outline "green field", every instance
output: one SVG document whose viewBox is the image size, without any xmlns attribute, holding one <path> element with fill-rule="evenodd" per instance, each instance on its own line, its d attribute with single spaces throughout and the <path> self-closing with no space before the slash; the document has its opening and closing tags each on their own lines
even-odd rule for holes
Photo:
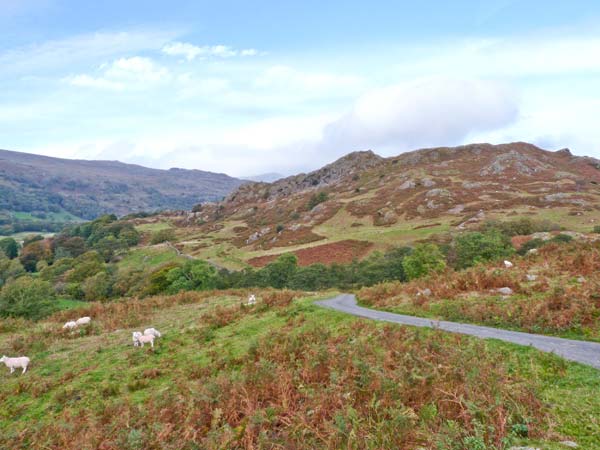
<svg viewBox="0 0 600 450">
<path fill-rule="evenodd" d="M 504 410 L 510 428 L 502 448 L 512 445 L 538 445 L 546 449 L 560 449 L 559 440 L 570 438 L 586 449 L 600 449 L 600 372 L 526 347 L 366 321 L 314 306 L 310 297 L 301 299 L 288 306 L 260 304 L 252 310 L 237 307 L 247 293 L 204 297 L 191 293 L 178 296 L 171 307 L 169 298 L 89 308 L 94 321 L 88 331 L 71 334 L 59 331 L 65 314 L 20 332 L 0 333 L 1 352 L 27 354 L 33 360 L 28 374 L 12 376 L 0 366 L 1 429 L 0 444 L 12 443 L 12 448 L 53 448 L 66 445 L 95 448 L 103 442 L 106 448 L 231 448 L 252 444 L 259 447 L 296 443 L 297 448 L 366 448 L 389 448 L 414 436 L 424 445 L 475 450 L 481 448 L 493 415 Z M 131 331 L 153 325 L 164 333 L 154 350 L 131 346 Z M 466 389 L 462 403 L 469 416 L 454 422 L 454 409 L 445 406 L 453 394 L 444 390 L 461 385 Z M 532 388 L 544 413 L 535 419 L 536 410 L 514 402 Z M 547 437 L 528 439 L 522 433 L 528 419 L 537 421 L 536 433 Z M 410 391 L 434 396 L 425 406 L 415 398 L 411 409 Z M 381 385 L 383 374 L 403 380 Z M 395 346 L 412 350 L 408 354 L 396 353 Z M 498 404 L 486 404 L 487 395 Z M 403 404 L 389 403 L 390 396 Z M 388 335 L 403 338 L 389 341 Z"/>
</svg>

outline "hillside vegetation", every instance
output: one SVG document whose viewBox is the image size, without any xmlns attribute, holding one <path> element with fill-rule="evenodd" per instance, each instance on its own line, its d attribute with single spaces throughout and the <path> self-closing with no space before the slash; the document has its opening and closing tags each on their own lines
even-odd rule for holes
<svg viewBox="0 0 600 450">
<path fill-rule="evenodd" d="M 94 218 L 107 213 L 121 215 L 143 211 L 154 211 L 166 209 L 191 209 L 197 202 L 220 200 L 243 182 L 226 175 L 194 170 L 175 169 L 160 170 L 112 161 L 90 161 L 62 159 L 0 150 L 0 235 L 24 231 L 58 231 L 67 222 Z"/>
<path fill-rule="evenodd" d="M 32 359 L 30 370 L 20 377 L 1 370 L 0 447 L 9 448 L 191 449 L 196 448 L 427 448 L 464 450 L 503 449 L 513 445 L 542 445 L 546 449 L 565 448 L 557 442 L 568 438 L 576 440 L 583 449 L 600 449 L 597 419 L 600 413 L 598 372 L 530 349 L 438 332 L 368 322 L 316 307 L 300 293 L 285 291 L 260 291 L 256 307 L 243 307 L 248 291 L 184 294 L 87 306 L 65 311 L 36 324 L 17 320 L 0 321 L 0 352 L 29 354 Z M 164 333 L 153 349 L 132 347 L 131 331 L 153 325 Z M 72 332 L 61 331 L 62 322 L 85 315 L 94 317 L 91 326 Z"/>
<path fill-rule="evenodd" d="M 138 219 L 138 226 L 166 223 L 175 229 L 180 250 L 232 269 L 264 265 L 283 253 L 294 252 L 303 265 L 318 261 L 324 263 L 349 263 L 355 258 L 362 258 L 374 251 L 422 240 L 438 234 L 454 233 L 480 226 L 486 221 L 528 218 L 540 222 L 548 222 L 572 231 L 587 232 L 600 222 L 600 162 L 591 158 L 573 156 L 567 149 L 551 153 L 524 142 L 500 145 L 476 144 L 452 148 L 424 149 L 389 158 L 382 158 L 369 151 L 352 153 L 316 171 L 279 180 L 273 183 L 251 183 L 241 186 L 222 202 L 197 205 L 192 213 L 181 215 L 175 214 Z"/>
</svg>

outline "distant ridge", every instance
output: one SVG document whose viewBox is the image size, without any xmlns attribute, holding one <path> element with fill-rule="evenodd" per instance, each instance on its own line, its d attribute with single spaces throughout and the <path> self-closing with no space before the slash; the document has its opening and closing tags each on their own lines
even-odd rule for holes
<svg viewBox="0 0 600 450">
<path fill-rule="evenodd" d="M 227 175 L 198 170 L 189 170 L 176 168 L 165 170 L 147 168 L 142 166 L 114 161 L 71 160 L 4 150 L 0 150 L 0 215 L 14 217 L 14 213 L 28 213 L 40 217 L 49 214 L 56 218 L 58 214 L 85 219 L 91 219 L 105 213 L 121 215 L 143 211 L 188 209 L 201 201 L 218 201 L 244 182 Z"/>
</svg>

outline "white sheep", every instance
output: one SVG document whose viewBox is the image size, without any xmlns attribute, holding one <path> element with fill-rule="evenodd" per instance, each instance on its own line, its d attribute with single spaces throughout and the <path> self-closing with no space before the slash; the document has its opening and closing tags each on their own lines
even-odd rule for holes
<svg viewBox="0 0 600 450">
<path fill-rule="evenodd" d="M 142 333 L 138 331 L 136 331 L 132 333 L 132 339 L 135 347 L 139 346 L 139 337 L 143 336 L 142 335 Z"/>
<path fill-rule="evenodd" d="M 142 347 L 144 347 L 144 343 L 150 343 L 152 348 L 153 346 L 154 348 L 154 342 L 155 336 L 153 335 L 141 335 L 143 336 L 139 336 L 137 340 L 139 344 L 141 344 Z"/>
<path fill-rule="evenodd" d="M 253 294 L 249 296 L 247 304 L 248 306 L 255 305 L 256 303 L 256 298 L 254 294 Z"/>
<path fill-rule="evenodd" d="M 504 264 L 506 268 L 511 268 L 513 267 L 513 263 L 507 260 L 506 261 L 505 259 Z"/>
<path fill-rule="evenodd" d="M 74 321 L 69 321 L 65 323 L 62 328 L 71 330 L 77 327 L 77 323 Z"/>
<path fill-rule="evenodd" d="M 4 355 L 0 358 L 0 362 L 4 362 L 4 363 L 10 370 L 11 375 L 17 367 L 23 369 L 22 373 L 25 373 L 30 362 L 29 358 L 24 356 L 18 357 L 7 357 Z"/>
<path fill-rule="evenodd" d="M 146 335 L 152 335 L 156 337 L 157 338 L 161 337 L 161 333 L 157 330 L 154 328 L 148 328 L 144 330 L 143 334 Z"/>
<path fill-rule="evenodd" d="M 76 324 L 79 325 L 83 325 L 88 324 L 91 322 L 91 318 L 86 316 L 87 317 L 83 317 L 76 320 Z"/>
</svg>

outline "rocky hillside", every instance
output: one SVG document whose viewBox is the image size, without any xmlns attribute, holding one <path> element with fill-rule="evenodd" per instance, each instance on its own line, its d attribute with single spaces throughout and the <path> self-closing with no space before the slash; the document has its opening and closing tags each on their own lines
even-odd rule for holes
<svg viewBox="0 0 600 450">
<path fill-rule="evenodd" d="M 112 161 L 90 161 L 61 159 L 1 150 L 0 155 L 0 212 L 11 213 L 27 213 L 43 217 L 50 214 L 91 219 L 103 213 L 114 213 L 120 215 L 134 212 L 167 209 L 189 209 L 200 201 L 213 201 L 221 199 L 243 182 L 227 175 L 195 170 L 174 169 L 160 170 Z"/>
<path fill-rule="evenodd" d="M 370 249 L 384 248 L 404 242 L 421 239 L 429 234 L 469 228 L 485 220 L 527 217 L 555 222 L 577 231 L 587 231 L 600 221 L 600 161 L 591 158 L 574 156 L 569 150 L 547 151 L 525 142 L 499 145 L 479 144 L 418 150 L 389 158 L 380 157 L 370 151 L 352 153 L 316 171 L 279 180 L 273 183 L 251 183 L 241 186 L 220 203 L 205 203 L 197 212 L 184 217 L 170 218 L 172 223 L 189 232 L 181 232 L 186 247 L 193 253 L 218 259 L 235 259 L 253 263 L 252 258 L 309 248 L 324 254 L 318 246 L 344 241 L 355 247 L 357 241 L 373 244 Z"/>
</svg>

